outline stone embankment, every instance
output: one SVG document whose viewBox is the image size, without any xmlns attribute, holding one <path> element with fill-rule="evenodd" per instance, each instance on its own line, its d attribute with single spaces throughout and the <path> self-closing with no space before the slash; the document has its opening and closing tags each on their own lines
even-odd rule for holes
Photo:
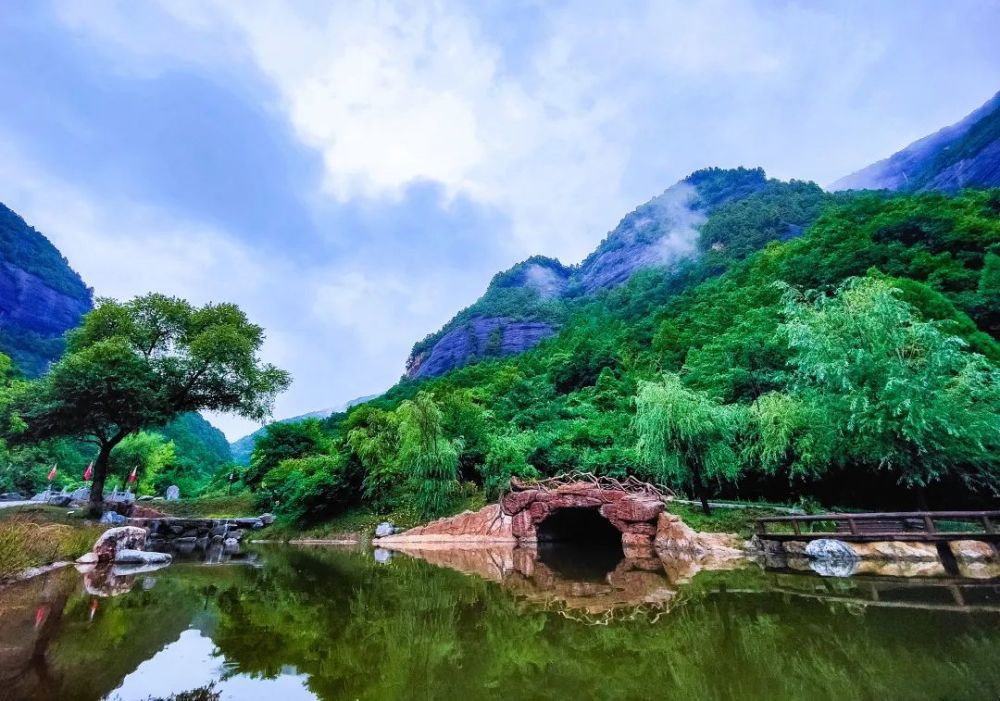
<svg viewBox="0 0 1000 701">
<path fill-rule="evenodd" d="M 258 531 L 273 523 L 274 517 L 270 513 L 255 517 L 214 519 L 210 518 L 146 517 L 128 519 L 129 525 L 145 529 L 148 533 L 147 546 L 152 547 L 160 547 L 165 545 L 180 546 L 188 544 L 207 544 L 215 542 L 238 544 L 249 532 Z"/>
</svg>

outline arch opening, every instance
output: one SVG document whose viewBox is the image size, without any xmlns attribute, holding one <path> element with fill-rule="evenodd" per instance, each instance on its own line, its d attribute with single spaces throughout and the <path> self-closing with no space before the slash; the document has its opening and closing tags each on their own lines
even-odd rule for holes
<svg viewBox="0 0 1000 701">
<path fill-rule="evenodd" d="M 537 535 L 539 558 L 553 570 L 570 579 L 585 581 L 604 581 L 609 573 L 614 570 L 623 559 L 622 533 L 594 508 L 563 508 L 555 511 L 538 524 Z"/>
</svg>

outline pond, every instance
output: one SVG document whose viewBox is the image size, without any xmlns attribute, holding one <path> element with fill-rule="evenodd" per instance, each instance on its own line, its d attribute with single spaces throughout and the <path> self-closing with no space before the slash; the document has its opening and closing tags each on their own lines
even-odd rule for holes
<svg viewBox="0 0 1000 701">
<path fill-rule="evenodd" d="M 689 699 L 983 700 L 1000 698 L 1000 582 L 863 577 L 840 579 L 753 567 L 704 572 L 689 563 L 599 560 L 595 567 L 615 567 L 602 575 L 591 568 L 564 565 L 568 558 L 552 552 L 435 550 L 411 556 L 396 553 L 274 546 L 224 564 L 178 563 L 157 571 L 122 578 L 103 591 L 72 568 L 0 590 L 0 698 L 72 701 L 160 698 L 200 688 L 198 698 L 296 701 L 300 699 Z"/>
</svg>

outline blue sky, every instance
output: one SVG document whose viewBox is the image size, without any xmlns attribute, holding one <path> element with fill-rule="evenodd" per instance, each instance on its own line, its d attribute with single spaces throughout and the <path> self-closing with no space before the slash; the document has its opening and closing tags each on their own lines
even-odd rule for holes
<svg viewBox="0 0 1000 701">
<path fill-rule="evenodd" d="M 298 414 L 382 390 L 398 379 L 410 346 L 480 295 L 493 273 L 537 252 L 577 263 L 630 210 L 700 166 L 761 165 L 773 176 L 829 183 L 966 114 L 1000 90 L 1000 3 L 981 0 L 966 2 L 594 2 L 348 3 L 197 0 L 37 2 L 15 0 L 0 7 L 0 81 L 7 104 L 0 112 L 0 198 L 53 240 L 99 295 L 126 297 L 155 289 L 200 302 L 235 301 L 268 330 L 265 358 L 291 370 L 296 383 L 278 402 L 277 416 Z M 233 438 L 255 427 L 235 418 L 213 417 Z"/>
</svg>

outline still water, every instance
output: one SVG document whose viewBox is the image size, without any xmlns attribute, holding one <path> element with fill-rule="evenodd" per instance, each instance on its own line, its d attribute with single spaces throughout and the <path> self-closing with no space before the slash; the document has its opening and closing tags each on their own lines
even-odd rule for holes
<svg viewBox="0 0 1000 701">
<path fill-rule="evenodd" d="M 197 689 L 189 698 L 297 701 L 301 699 L 700 699 L 979 700 L 1000 698 L 1000 582 L 992 580 L 961 582 L 877 577 L 840 579 L 751 567 L 704 572 L 691 565 L 642 561 L 596 564 L 610 572 L 581 571 L 578 557 L 505 551 L 431 551 L 415 557 L 381 552 L 273 547 L 225 564 L 182 563 L 100 584 L 71 569 L 0 590 L 0 698 L 69 701 L 158 699 Z"/>
</svg>

